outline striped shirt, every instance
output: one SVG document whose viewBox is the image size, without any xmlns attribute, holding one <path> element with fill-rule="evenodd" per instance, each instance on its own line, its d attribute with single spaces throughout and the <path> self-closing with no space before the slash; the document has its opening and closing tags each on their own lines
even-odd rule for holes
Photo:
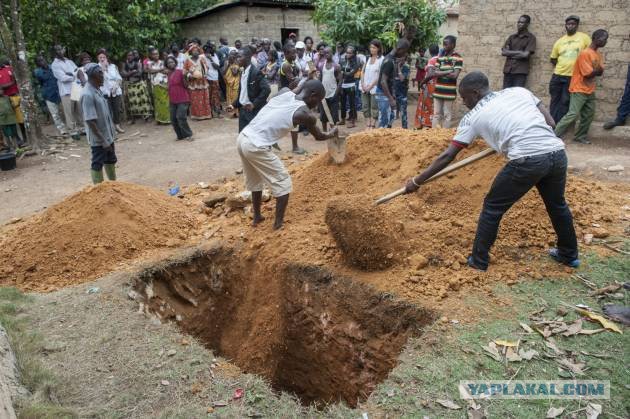
<svg viewBox="0 0 630 419">
<path fill-rule="evenodd" d="M 436 98 L 446 100 L 455 100 L 457 96 L 457 80 L 452 78 L 444 77 L 438 77 L 436 81 L 433 97 Z M 441 56 L 437 58 L 437 71 L 454 71 L 458 69 L 463 70 L 463 58 L 458 53 L 454 52 L 447 56 Z"/>
</svg>

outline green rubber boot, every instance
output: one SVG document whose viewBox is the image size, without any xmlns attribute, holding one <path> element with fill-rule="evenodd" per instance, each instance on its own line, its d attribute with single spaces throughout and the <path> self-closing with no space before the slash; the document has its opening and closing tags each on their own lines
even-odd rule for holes
<svg viewBox="0 0 630 419">
<path fill-rule="evenodd" d="M 116 179 L 116 171 L 115 164 L 105 164 L 104 167 L 107 178 L 111 181 L 115 181 Z"/>
<path fill-rule="evenodd" d="M 91 177 L 94 185 L 101 183 L 104 179 L 102 170 L 96 171 L 98 170 L 91 170 Z"/>
</svg>

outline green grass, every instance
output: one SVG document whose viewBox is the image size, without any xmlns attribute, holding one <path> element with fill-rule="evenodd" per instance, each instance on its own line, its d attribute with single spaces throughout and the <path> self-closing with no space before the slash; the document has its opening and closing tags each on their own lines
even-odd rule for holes
<svg viewBox="0 0 630 419">
<path fill-rule="evenodd" d="M 377 410 L 404 417 L 421 417 L 425 415 L 436 417 L 464 417 L 467 403 L 459 398 L 458 385 L 460 380 L 480 380 L 484 379 L 507 380 L 559 380 L 571 378 L 560 372 L 554 359 L 540 356 L 529 361 L 502 363 L 488 357 L 480 347 L 495 339 L 520 340 L 523 347 L 536 349 L 541 355 L 548 351 L 538 333 L 528 334 L 520 327 L 519 321 L 530 324 L 529 313 L 545 308 L 541 314 L 548 321 L 559 316 L 556 311 L 563 304 L 586 304 L 595 309 L 599 309 L 601 302 L 588 296 L 589 290 L 579 279 L 567 278 L 558 280 L 525 281 L 512 286 L 498 286 L 493 290 L 496 297 L 512 303 L 507 307 L 497 307 L 494 318 L 483 318 L 471 325 L 436 325 L 421 337 L 412 341 L 402 357 L 401 363 L 371 397 L 370 402 Z M 580 335 L 568 337 L 553 336 L 561 349 L 577 353 L 577 359 L 586 362 L 588 369 L 580 379 L 611 380 L 611 400 L 592 400 L 603 406 L 604 417 L 628 417 L 630 410 L 630 358 L 629 354 L 630 340 L 627 331 L 623 334 L 605 332 L 593 335 Z M 566 407 L 565 413 L 584 408 L 588 401 L 566 400 L 495 400 L 480 402 L 490 417 L 511 418 L 543 418 L 550 407 Z M 587 267 L 580 273 L 600 287 L 616 281 L 627 281 L 630 276 L 630 257 L 601 258 L 587 256 Z M 463 410 L 448 410 L 435 403 L 436 399 L 449 399 L 461 406 Z M 487 300 L 469 296 L 462 304 L 472 305 L 489 304 Z M 569 323 L 576 319 L 577 315 L 569 309 L 563 320 Z M 604 354 L 611 357 L 604 359 L 583 355 L 581 350 L 591 354 Z M 609 302 L 628 305 L 628 293 L 624 292 L 624 299 Z M 584 322 L 584 328 L 599 328 L 600 326 Z"/>
<path fill-rule="evenodd" d="M 50 370 L 45 367 L 42 361 L 42 353 L 43 343 L 40 335 L 32 332 L 29 322 L 24 313 L 24 307 L 32 302 L 32 298 L 13 288 L 0 288 L 0 323 L 5 329 L 16 358 L 16 362 L 21 383 L 30 393 L 29 397 L 18 400 L 15 407 L 19 417 L 31 419 L 38 418 L 72 418 L 78 416 L 71 411 L 61 407 L 54 403 L 55 395 L 55 389 L 59 384 Z"/>
</svg>

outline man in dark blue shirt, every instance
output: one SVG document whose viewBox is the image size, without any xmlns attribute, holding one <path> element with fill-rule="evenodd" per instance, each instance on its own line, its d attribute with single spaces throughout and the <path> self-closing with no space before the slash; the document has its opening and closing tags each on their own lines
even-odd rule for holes
<svg viewBox="0 0 630 419">
<path fill-rule="evenodd" d="M 61 135 L 67 135 L 67 131 L 59 113 L 59 104 L 61 101 L 58 89 L 57 79 L 55 77 L 46 60 L 43 56 L 38 56 L 35 60 L 37 67 L 34 71 L 34 75 L 40 86 L 42 96 L 51 115 L 57 129 Z"/>
</svg>

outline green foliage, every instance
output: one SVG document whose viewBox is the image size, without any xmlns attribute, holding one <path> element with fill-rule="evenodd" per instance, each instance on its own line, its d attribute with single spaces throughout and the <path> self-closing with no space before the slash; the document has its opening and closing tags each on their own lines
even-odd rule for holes
<svg viewBox="0 0 630 419">
<path fill-rule="evenodd" d="M 428 0 L 403 0 L 393 1 L 367 0 L 315 0 L 316 9 L 312 20 L 323 26 L 322 35 L 324 39 L 330 42 L 341 41 L 348 41 L 365 45 L 375 38 L 381 40 L 386 46 L 393 47 L 401 35 L 401 29 L 398 22 L 402 22 L 406 28 L 416 27 L 416 34 L 412 43 L 412 47 L 425 46 L 438 41 L 438 28 L 445 18 L 445 13 Z"/>
<path fill-rule="evenodd" d="M 48 55 L 52 46 L 57 43 L 67 46 L 68 56 L 73 58 L 83 50 L 93 53 L 100 48 L 105 48 L 118 58 L 123 57 L 128 50 L 134 48 L 144 51 L 150 44 L 161 48 L 177 38 L 176 27 L 171 21 L 176 18 L 189 15 L 216 2 L 211 0 L 35 0 L 21 0 L 22 23 L 28 49 L 31 55 L 42 51 Z"/>
</svg>

